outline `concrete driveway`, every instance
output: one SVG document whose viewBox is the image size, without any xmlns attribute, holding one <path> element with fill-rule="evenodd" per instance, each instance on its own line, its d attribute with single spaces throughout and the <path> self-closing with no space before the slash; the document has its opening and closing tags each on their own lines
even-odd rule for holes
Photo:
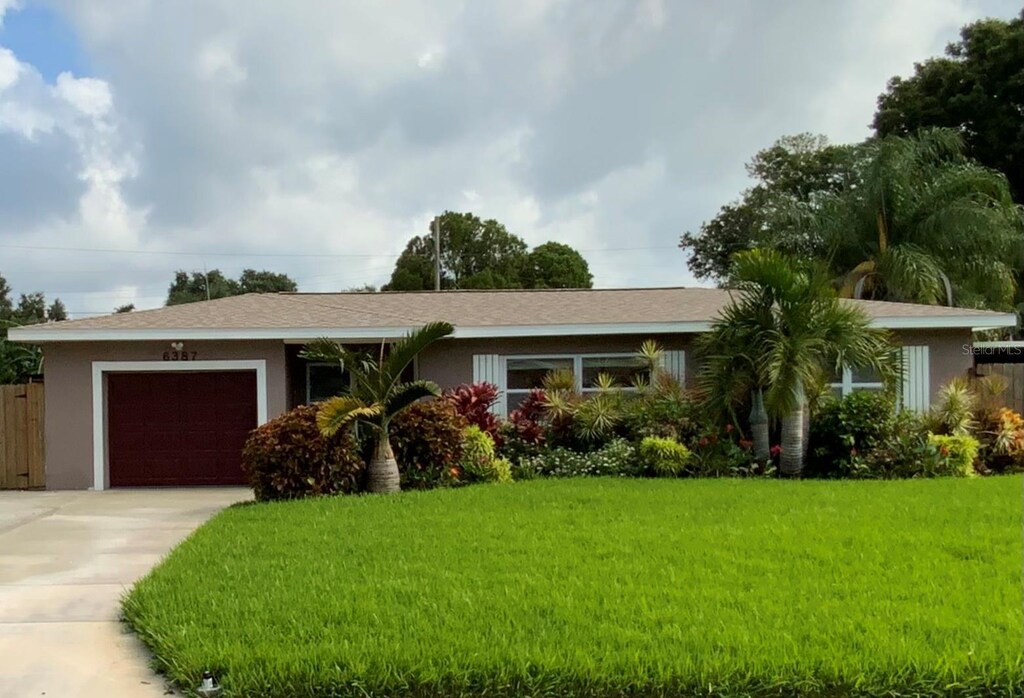
<svg viewBox="0 0 1024 698">
<path fill-rule="evenodd" d="M 248 490 L 232 488 L 201 489 L 119 490 L 100 492 L 0 492 L 0 695 L 24 698 L 43 695 L 60 698 L 143 698 L 169 695 L 163 680 L 149 669 L 149 658 L 144 648 L 119 622 L 119 599 L 131 583 L 146 573 L 179 541 L 223 506 L 252 497 Z"/>
</svg>

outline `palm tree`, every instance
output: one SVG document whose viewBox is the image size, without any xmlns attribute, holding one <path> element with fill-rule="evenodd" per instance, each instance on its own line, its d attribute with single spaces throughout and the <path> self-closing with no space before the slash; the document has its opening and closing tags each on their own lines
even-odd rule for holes
<svg viewBox="0 0 1024 698">
<path fill-rule="evenodd" d="M 1013 305 L 1015 274 L 1024 253 L 1024 231 L 1020 209 L 1014 204 L 1005 175 L 973 163 L 966 157 L 962 138 L 950 129 L 929 129 L 908 138 L 893 136 L 869 141 L 861 147 L 865 161 L 861 183 L 840 193 L 827 196 L 818 212 L 810 216 L 810 224 L 832 250 L 831 267 L 839 276 L 840 295 L 845 297 L 1008 309 Z"/>
<path fill-rule="evenodd" d="M 752 391 L 755 413 L 762 399 L 767 415 L 782 420 L 780 471 L 787 475 L 797 475 L 802 471 L 805 446 L 804 411 L 806 403 L 804 387 L 815 384 L 830 369 L 840 370 L 844 367 L 873 368 L 891 383 L 898 371 L 887 331 L 871 328 L 868 318 L 858 307 L 838 299 L 827 274 L 820 267 L 793 260 L 774 250 L 757 249 L 736 254 L 727 286 L 733 290 L 732 300 L 699 343 L 700 352 L 705 359 L 700 378 L 710 400 L 730 410 Z M 755 437 L 766 443 L 767 427 L 755 429 Z"/>
<path fill-rule="evenodd" d="M 440 395 L 440 388 L 431 381 L 402 382 L 402 374 L 418 354 L 431 344 L 453 332 L 453 326 L 445 322 L 435 322 L 411 332 L 385 352 L 383 342 L 378 355 L 351 351 L 331 340 L 321 339 L 308 345 L 300 355 L 305 359 L 337 363 L 345 368 L 351 377 L 352 384 L 351 393 L 328 399 L 321 404 L 317 417 L 318 427 L 325 436 L 332 436 L 347 424 L 358 421 L 369 425 L 375 432 L 374 450 L 368 468 L 368 488 L 369 492 L 388 493 L 400 491 L 400 474 L 390 441 L 389 428 L 393 418 L 421 398 Z"/>
</svg>

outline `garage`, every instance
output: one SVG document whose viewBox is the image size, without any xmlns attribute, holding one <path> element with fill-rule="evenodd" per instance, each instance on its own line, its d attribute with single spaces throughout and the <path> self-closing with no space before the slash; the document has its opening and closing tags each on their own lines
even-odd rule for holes
<svg viewBox="0 0 1024 698">
<path fill-rule="evenodd" d="M 258 425 L 256 371 L 147 372 L 145 373 L 107 373 L 107 443 L 109 458 L 109 482 L 111 487 L 238 485 L 247 482 L 241 468 L 241 451 L 249 432 Z"/>
</svg>

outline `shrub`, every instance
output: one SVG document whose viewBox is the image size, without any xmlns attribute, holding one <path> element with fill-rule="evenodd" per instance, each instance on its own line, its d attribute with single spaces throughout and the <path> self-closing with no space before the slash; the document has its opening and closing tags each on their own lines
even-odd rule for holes
<svg viewBox="0 0 1024 698">
<path fill-rule="evenodd" d="M 442 399 L 435 399 L 414 404 L 399 414 L 391 423 L 391 440 L 401 474 L 401 484 L 402 488 L 427 489 L 448 484 L 457 480 L 459 473 L 458 468 L 463 449 L 462 436 L 467 423 L 450 402 Z"/>
<path fill-rule="evenodd" d="M 937 448 L 929 442 L 926 418 L 915 412 L 904 410 L 897 413 L 892 420 L 891 428 L 881 436 L 872 447 L 865 450 L 854 449 L 848 461 L 844 461 L 841 468 L 836 471 L 837 476 L 859 479 L 882 479 L 928 477 L 938 474 L 942 469 Z"/>
<path fill-rule="evenodd" d="M 497 401 L 499 396 L 499 391 L 496 385 L 488 382 L 480 382 L 471 384 L 464 384 L 444 392 L 443 397 L 451 403 L 459 414 L 466 419 L 469 424 L 476 426 L 491 437 L 499 445 L 502 437 L 499 431 L 501 424 L 491 409 Z"/>
<path fill-rule="evenodd" d="M 242 464 L 258 501 L 263 501 L 357 492 L 361 487 L 365 464 L 360 455 L 358 446 L 350 431 L 346 429 L 329 438 L 322 435 L 316 423 L 317 406 L 300 406 L 260 426 L 251 433 L 243 449 Z"/>
<path fill-rule="evenodd" d="M 640 464 L 648 471 L 658 476 L 665 477 L 674 477 L 682 475 L 685 471 L 692 458 L 692 453 L 686 446 L 668 438 L 654 437 L 646 437 L 641 441 L 638 451 Z"/>
<path fill-rule="evenodd" d="M 772 462 L 759 463 L 754 460 L 753 445 L 751 441 L 736 439 L 736 429 L 729 423 L 722 431 L 715 427 L 707 429 L 691 440 L 689 446 L 692 456 L 688 472 L 697 477 L 716 477 L 770 475 L 776 471 Z M 772 455 L 778 455 L 777 447 Z"/>
<path fill-rule="evenodd" d="M 939 453 L 939 471 L 933 474 L 940 475 L 967 476 L 975 474 L 973 464 L 978 455 L 979 443 L 974 437 L 967 435 L 942 435 L 930 434 L 928 438 L 929 442 L 936 447 Z"/>
<path fill-rule="evenodd" d="M 1004 407 L 992 410 L 987 410 L 981 418 L 977 434 L 981 444 L 981 454 L 980 463 L 982 472 L 990 472 L 1001 473 L 1018 471 L 1024 469 L 1024 418 L 1012 409 Z"/>
<path fill-rule="evenodd" d="M 851 474 L 853 461 L 859 454 L 868 452 L 884 444 L 894 434 L 896 410 L 893 398 L 883 393 L 868 391 L 855 391 L 840 399 L 829 399 L 824 401 L 812 417 L 809 439 L 809 456 L 804 474 L 811 477 L 843 477 Z"/>
<path fill-rule="evenodd" d="M 572 432 L 577 444 L 586 449 L 600 448 L 618 436 L 618 429 L 622 420 L 622 398 L 620 393 L 608 391 L 600 393 L 577 403 L 571 416 Z"/>
<path fill-rule="evenodd" d="M 463 449 L 460 466 L 465 482 L 508 482 L 512 481 L 511 472 L 511 463 L 506 459 L 497 457 L 495 453 L 495 442 L 488 434 L 475 424 L 471 424 L 463 432 Z"/>
<path fill-rule="evenodd" d="M 684 390 L 677 380 L 667 373 L 660 372 L 655 375 L 653 384 L 644 389 L 639 395 L 626 399 L 623 405 L 623 426 L 627 437 L 637 442 L 647 436 L 665 437 L 685 442 L 699 433 L 698 404 L 691 394 Z"/>
<path fill-rule="evenodd" d="M 514 430 L 517 438 L 525 444 L 539 445 L 544 443 L 545 437 L 543 421 L 546 396 L 544 391 L 539 389 L 533 389 L 520 404 L 518 408 L 509 415 L 509 423 Z"/>
<path fill-rule="evenodd" d="M 619 439 L 611 442 L 599 450 L 587 453 L 583 453 L 559 447 L 554 448 L 525 461 L 518 467 L 532 470 L 538 474 L 557 477 L 600 476 L 633 476 L 640 473 L 636 460 L 634 447 L 626 441 Z"/>
<path fill-rule="evenodd" d="M 936 402 L 930 414 L 932 431 L 940 434 L 963 435 L 969 434 L 975 428 L 974 413 L 977 403 L 977 398 L 966 379 L 962 378 L 955 378 L 940 389 L 938 393 Z"/>
</svg>

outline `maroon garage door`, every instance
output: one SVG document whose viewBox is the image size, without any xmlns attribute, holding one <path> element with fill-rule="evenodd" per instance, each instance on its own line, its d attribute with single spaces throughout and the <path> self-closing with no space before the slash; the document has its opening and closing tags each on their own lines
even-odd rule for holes
<svg viewBox="0 0 1024 698">
<path fill-rule="evenodd" d="M 240 466 L 240 454 L 248 434 L 257 424 L 256 374 L 252 371 L 229 372 L 109 373 L 107 386 L 110 486 L 243 485 L 246 481 Z"/>
</svg>

